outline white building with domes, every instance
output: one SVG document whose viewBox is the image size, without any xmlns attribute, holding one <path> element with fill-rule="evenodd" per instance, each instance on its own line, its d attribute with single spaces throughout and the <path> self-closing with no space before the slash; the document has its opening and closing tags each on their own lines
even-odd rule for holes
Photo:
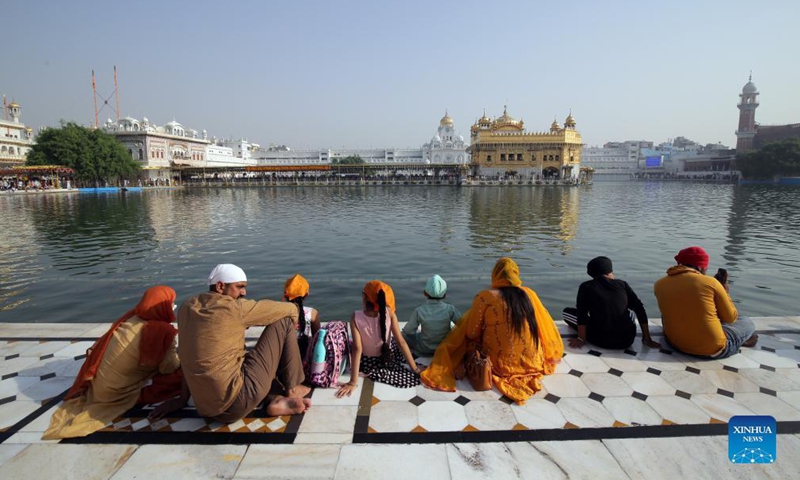
<svg viewBox="0 0 800 480">
<path fill-rule="evenodd" d="M 3 116 L 0 120 L 0 166 L 7 166 L 24 165 L 27 157 L 28 153 L 34 144 L 34 134 L 33 129 L 24 125 L 21 121 L 21 106 L 14 101 L 7 105 L 4 103 L 4 109 Z"/>
<path fill-rule="evenodd" d="M 470 160 L 464 138 L 455 131 L 453 119 L 446 112 L 445 116 L 440 120 L 437 132 L 429 142 L 424 144 L 419 148 L 342 149 L 320 149 L 294 150 L 286 147 L 278 149 L 270 149 L 258 152 L 258 165 L 263 166 L 279 167 L 288 166 L 299 167 L 306 166 L 328 166 L 340 159 L 356 156 L 361 158 L 367 165 L 383 165 L 388 168 L 405 165 L 462 165 L 469 164 Z"/>
</svg>

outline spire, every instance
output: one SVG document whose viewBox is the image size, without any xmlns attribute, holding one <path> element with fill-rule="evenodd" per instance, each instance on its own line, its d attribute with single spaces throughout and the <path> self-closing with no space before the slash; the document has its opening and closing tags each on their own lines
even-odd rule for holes
<svg viewBox="0 0 800 480">
<path fill-rule="evenodd" d="M 747 81 L 752 82 L 752 70 L 750 70 L 749 79 L 749 80 Z"/>
</svg>

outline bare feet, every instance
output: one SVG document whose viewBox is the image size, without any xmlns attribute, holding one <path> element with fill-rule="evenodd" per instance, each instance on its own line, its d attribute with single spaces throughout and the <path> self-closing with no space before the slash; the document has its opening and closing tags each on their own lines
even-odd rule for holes
<svg viewBox="0 0 800 480">
<path fill-rule="evenodd" d="M 282 396 L 276 396 L 266 408 L 266 413 L 271 416 L 293 415 L 305 412 L 311 405 L 311 399 L 301 398 L 289 398 Z"/>
<path fill-rule="evenodd" d="M 747 347 L 753 347 L 757 344 L 758 338 L 758 334 L 754 333 L 751 337 L 742 344 L 742 346 Z"/>
<path fill-rule="evenodd" d="M 303 398 L 311 392 L 311 388 L 307 386 L 301 384 L 287 390 L 287 397 L 292 398 Z"/>
</svg>

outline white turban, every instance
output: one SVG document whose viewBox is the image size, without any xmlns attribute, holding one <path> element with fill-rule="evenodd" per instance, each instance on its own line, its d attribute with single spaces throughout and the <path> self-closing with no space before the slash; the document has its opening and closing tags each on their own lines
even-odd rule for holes
<svg viewBox="0 0 800 480">
<path fill-rule="evenodd" d="M 245 272 L 238 266 L 231 264 L 217 264 L 210 273 L 208 279 L 208 285 L 214 285 L 219 282 L 222 282 L 227 284 L 231 283 L 246 282 L 247 278 Z"/>
</svg>

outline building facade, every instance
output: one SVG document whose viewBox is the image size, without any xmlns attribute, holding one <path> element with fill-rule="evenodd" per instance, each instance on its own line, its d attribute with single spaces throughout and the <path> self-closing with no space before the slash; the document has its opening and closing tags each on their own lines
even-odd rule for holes
<svg viewBox="0 0 800 480">
<path fill-rule="evenodd" d="M 4 101 L 4 114 L 2 119 L 0 119 L 0 166 L 11 166 L 24 165 L 27 159 L 27 155 L 34 143 L 34 134 L 33 129 L 24 125 L 21 121 L 21 106 L 13 101 L 7 106 Z"/>
<path fill-rule="evenodd" d="M 467 150 L 471 154 L 473 175 L 502 176 L 514 173 L 527 177 L 538 176 L 546 178 L 577 179 L 580 173 L 580 166 L 583 145 L 572 113 L 567 117 L 563 128 L 554 120 L 549 132 L 526 132 L 523 119 L 517 120 L 508 115 L 506 107 L 502 115 L 492 120 L 484 114 L 471 128 L 471 145 Z"/>
<path fill-rule="evenodd" d="M 580 166 L 593 168 L 595 178 L 602 179 L 618 180 L 630 178 L 630 176 L 638 173 L 640 166 L 641 148 L 652 148 L 652 142 L 638 141 L 628 141 L 624 142 L 608 142 L 601 147 L 583 147 Z"/>
<path fill-rule="evenodd" d="M 446 113 L 444 117 L 440 120 L 438 130 L 430 142 L 424 144 L 419 148 L 344 149 L 323 149 L 293 150 L 285 146 L 270 148 L 266 150 L 260 150 L 257 154 L 258 165 L 265 166 L 325 166 L 333 164 L 344 158 L 358 156 L 368 165 L 384 165 L 388 167 L 407 165 L 419 166 L 428 165 L 469 165 L 469 154 L 463 137 L 455 131 L 453 118 Z"/>
</svg>

